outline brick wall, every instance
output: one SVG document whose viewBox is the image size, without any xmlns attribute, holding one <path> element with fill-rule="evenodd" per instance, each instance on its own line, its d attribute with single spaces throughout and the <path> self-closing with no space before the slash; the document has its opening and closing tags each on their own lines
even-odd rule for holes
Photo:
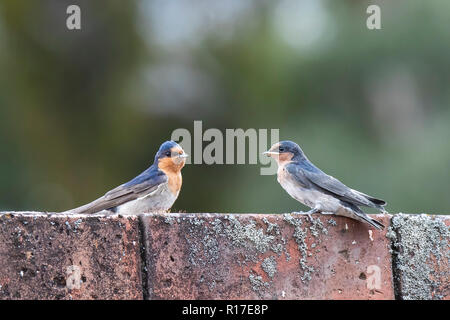
<svg viewBox="0 0 450 320">
<path fill-rule="evenodd" d="M 126 216 L 110 215 L 65 215 L 34 212 L 0 212 L 0 299 L 450 299 L 449 258 L 450 219 L 445 216 L 413 215 L 378 215 L 372 216 L 390 227 L 382 231 L 369 229 L 366 225 L 346 218 L 326 215 L 315 215 L 311 222 L 308 217 L 288 214 L 197 214 L 179 213 Z"/>
</svg>

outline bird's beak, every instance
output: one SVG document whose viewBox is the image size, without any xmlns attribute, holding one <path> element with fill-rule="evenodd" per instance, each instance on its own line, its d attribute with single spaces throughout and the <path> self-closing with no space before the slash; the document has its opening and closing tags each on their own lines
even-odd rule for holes
<svg viewBox="0 0 450 320">
<path fill-rule="evenodd" d="M 267 151 L 266 151 L 262 153 L 270 157 L 272 155 L 279 155 L 279 152 L 269 151 L 271 150 Z"/>
<path fill-rule="evenodd" d="M 183 153 L 179 155 L 178 156 L 178 157 L 183 158 L 187 158 L 189 155 L 187 153 Z"/>
</svg>

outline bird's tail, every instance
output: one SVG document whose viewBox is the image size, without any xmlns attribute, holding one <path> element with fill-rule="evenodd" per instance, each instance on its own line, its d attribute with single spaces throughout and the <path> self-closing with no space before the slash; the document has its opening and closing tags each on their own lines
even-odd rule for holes
<svg viewBox="0 0 450 320">
<path fill-rule="evenodd" d="M 383 224 L 372 218 L 368 216 L 364 213 L 363 212 L 359 213 L 358 211 L 357 215 L 359 219 L 369 224 L 378 230 L 382 230 L 386 227 Z"/>
<path fill-rule="evenodd" d="M 91 214 L 96 213 L 106 208 L 100 206 L 102 198 L 98 199 L 93 201 L 89 203 L 72 209 L 60 213 L 63 214 Z"/>
<path fill-rule="evenodd" d="M 373 197 L 356 190 L 353 190 L 353 191 L 369 200 L 373 205 L 372 207 L 376 208 L 383 212 L 385 212 L 385 210 L 383 207 L 387 204 L 384 200 L 376 198 Z"/>
<path fill-rule="evenodd" d="M 88 211 L 87 212 L 88 206 L 86 205 L 84 205 L 79 207 L 71 209 L 61 212 L 61 214 L 74 214 L 89 213 L 93 213 Z"/>
<path fill-rule="evenodd" d="M 383 230 L 385 227 L 384 225 L 376 220 L 369 217 L 367 217 L 367 221 L 366 219 L 364 220 L 374 227 L 379 230 Z"/>
<path fill-rule="evenodd" d="M 369 224 L 375 228 L 379 230 L 383 230 L 385 227 L 383 224 L 374 219 L 370 217 L 366 214 L 357 206 L 353 204 L 347 204 L 348 207 L 353 211 L 357 218 L 357 220 L 359 220 Z"/>
<path fill-rule="evenodd" d="M 386 201 L 379 199 L 368 196 L 367 199 L 373 203 L 380 206 L 384 206 L 386 205 Z"/>
</svg>

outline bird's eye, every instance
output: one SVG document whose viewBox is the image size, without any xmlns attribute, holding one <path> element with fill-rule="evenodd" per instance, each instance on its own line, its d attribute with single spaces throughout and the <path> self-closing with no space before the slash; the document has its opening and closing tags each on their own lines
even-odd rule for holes
<svg viewBox="0 0 450 320">
<path fill-rule="evenodd" d="M 279 152 L 284 152 L 284 147 L 279 147 Z"/>
<path fill-rule="evenodd" d="M 172 156 L 171 155 L 171 151 L 168 151 L 164 154 L 168 157 Z"/>
</svg>

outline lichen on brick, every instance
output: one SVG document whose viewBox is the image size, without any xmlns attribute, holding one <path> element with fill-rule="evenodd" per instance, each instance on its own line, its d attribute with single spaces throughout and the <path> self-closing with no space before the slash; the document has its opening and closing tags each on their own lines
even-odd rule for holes
<svg viewBox="0 0 450 320">
<path fill-rule="evenodd" d="M 262 277 L 258 275 L 255 275 L 251 273 L 249 276 L 249 280 L 253 291 L 257 293 L 261 296 L 262 296 L 265 290 L 269 288 L 269 286 L 270 286 L 268 282 L 263 281 Z"/>
<path fill-rule="evenodd" d="M 262 268 L 266 273 L 272 280 L 277 271 L 277 264 L 276 259 L 272 256 L 265 258 L 262 263 Z"/>
<path fill-rule="evenodd" d="M 175 220 L 173 217 L 169 216 L 167 216 L 166 218 L 165 216 L 164 222 L 170 225 L 174 225 L 173 224 Z"/>
<path fill-rule="evenodd" d="M 298 249 L 300 253 L 301 257 L 299 260 L 299 264 L 303 274 L 301 277 L 302 282 L 306 283 L 311 280 L 313 271 L 315 271 L 313 267 L 308 265 L 307 258 L 312 256 L 312 252 L 308 252 L 308 246 L 306 242 L 306 239 L 308 235 L 308 229 L 311 236 L 317 239 L 318 243 L 322 242 L 319 237 L 320 233 L 327 235 L 328 231 L 319 218 L 315 219 L 310 217 L 310 224 L 309 229 L 307 226 L 303 227 L 303 221 L 300 219 L 296 219 L 292 216 L 294 215 L 286 214 L 283 215 L 283 220 L 294 227 L 294 231 L 293 236 L 297 244 Z M 316 245 L 315 243 L 311 247 L 315 249 Z M 320 248 L 316 250 L 320 253 Z"/>
<path fill-rule="evenodd" d="M 202 219 L 195 216 L 187 220 L 187 234 L 184 235 L 189 248 L 188 257 L 190 263 L 195 266 L 199 264 L 203 266 L 216 263 L 219 256 L 219 251 L 217 239 L 215 237 L 215 232 L 207 227 L 205 221 Z M 172 224 L 176 220 L 171 220 Z M 201 242 L 197 240 L 201 238 Z M 182 223 L 185 222 L 184 218 Z"/>
<path fill-rule="evenodd" d="M 328 230 L 325 228 L 323 224 L 319 218 L 316 219 L 312 218 L 311 221 L 310 231 L 313 236 L 317 238 L 318 237 L 320 232 L 323 234 L 327 235 L 328 234 Z"/>
<path fill-rule="evenodd" d="M 449 269 L 450 253 L 449 248 L 450 232 L 449 228 L 440 217 L 433 217 L 424 214 L 418 215 L 412 215 L 398 214 L 392 218 L 391 225 L 386 235 L 391 241 L 394 260 L 394 271 L 396 275 L 397 293 L 401 298 L 406 300 L 417 299 L 423 300 L 440 299 L 449 294 L 449 282 L 450 274 Z"/>
<path fill-rule="evenodd" d="M 286 214 L 284 216 L 284 221 L 294 226 L 294 230 L 293 237 L 297 244 L 298 249 L 301 255 L 301 257 L 299 261 L 300 267 L 303 271 L 303 275 L 301 279 L 304 282 L 311 279 L 310 273 L 313 271 L 307 264 L 306 259 L 308 255 L 307 249 L 308 249 L 307 245 L 305 241 L 307 235 L 307 231 L 301 227 L 303 223 L 301 219 L 294 219 L 292 215 Z"/>
<path fill-rule="evenodd" d="M 287 262 L 292 261 L 288 250 L 290 241 L 295 241 L 299 256 L 296 260 L 298 264 L 298 279 L 305 283 L 309 282 L 316 271 L 308 262 L 314 255 L 320 251 L 321 235 L 327 235 L 329 224 L 321 222 L 320 217 L 309 219 L 291 214 L 286 214 L 271 218 L 263 216 L 260 220 L 251 215 L 244 217 L 240 215 L 226 214 L 207 216 L 200 216 L 193 214 L 186 214 L 180 217 L 164 217 L 161 221 L 166 223 L 168 228 L 172 228 L 176 222 L 180 225 L 187 247 L 185 258 L 193 268 L 204 267 L 208 271 L 208 265 L 218 265 L 222 256 L 232 254 L 229 258 L 232 264 L 213 267 L 214 270 L 221 270 L 221 274 L 228 274 L 228 270 L 237 266 L 244 270 L 243 277 L 248 277 L 251 284 L 252 290 L 259 292 L 270 287 L 278 271 L 279 260 L 282 256 Z M 220 283 L 225 280 L 212 273 L 206 273 L 200 272 L 198 276 L 198 283 L 212 290 Z M 265 274 L 259 274 L 251 267 L 258 263 Z M 311 249 L 307 247 L 311 239 L 314 244 Z M 265 275 L 269 278 L 269 283 L 262 280 Z M 286 224 L 294 228 L 287 228 L 281 224 Z"/>
<path fill-rule="evenodd" d="M 274 233 L 276 235 L 280 235 L 280 229 L 277 223 L 271 223 L 268 219 L 264 217 L 262 220 L 267 226 L 266 232 L 269 233 Z"/>
<path fill-rule="evenodd" d="M 261 254 L 269 250 L 271 243 L 275 238 L 273 235 L 269 235 L 265 234 L 262 228 L 258 228 L 255 221 L 251 220 L 248 224 L 244 225 L 237 219 L 233 215 L 229 215 L 225 217 L 229 222 L 224 228 L 224 232 L 226 236 L 230 239 L 234 245 L 241 246 L 245 246 L 249 241 Z"/>
</svg>

